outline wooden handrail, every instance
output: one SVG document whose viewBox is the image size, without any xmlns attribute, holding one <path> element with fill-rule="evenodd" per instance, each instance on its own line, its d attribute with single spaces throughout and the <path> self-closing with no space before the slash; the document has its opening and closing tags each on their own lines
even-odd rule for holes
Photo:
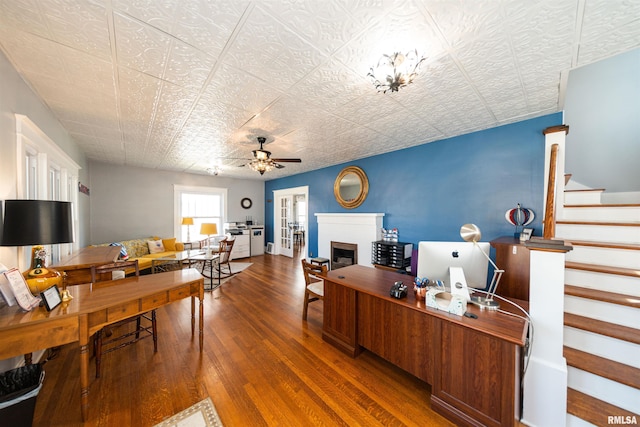
<svg viewBox="0 0 640 427">
<path fill-rule="evenodd" d="M 545 207 L 544 228 L 543 236 L 546 240 L 555 237 L 555 207 L 556 199 L 555 201 L 556 178 L 557 162 L 558 144 L 553 144 L 551 148 L 550 160 L 549 177 L 548 181 L 546 203 Z"/>
</svg>

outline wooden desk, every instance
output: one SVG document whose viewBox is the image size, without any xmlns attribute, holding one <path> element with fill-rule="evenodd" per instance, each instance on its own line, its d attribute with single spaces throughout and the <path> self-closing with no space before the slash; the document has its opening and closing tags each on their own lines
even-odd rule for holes
<svg viewBox="0 0 640 427">
<path fill-rule="evenodd" d="M 527 324 L 525 320 L 498 312 L 482 311 L 471 304 L 467 310 L 477 315 L 477 319 L 458 316 L 427 307 L 415 299 L 412 290 L 412 277 L 385 270 L 356 265 L 328 272 L 325 282 L 323 317 L 323 339 L 355 358 L 364 347 L 432 385 L 431 407 L 435 410 L 459 425 L 513 426 L 520 413 L 520 381 L 522 350 L 526 340 Z M 400 300 L 390 297 L 389 290 L 395 281 L 402 281 L 410 288 L 408 297 Z"/>
<path fill-rule="evenodd" d="M 196 269 L 185 269 L 175 271 L 137 277 L 132 277 L 112 282 L 102 282 L 101 287 L 92 290 L 89 285 L 73 287 L 69 289 L 74 298 L 66 304 L 59 306 L 48 313 L 44 307 L 39 307 L 30 312 L 25 312 L 16 306 L 3 308 L 0 312 L 0 360 L 38 350 L 79 341 L 80 353 L 81 407 L 83 420 L 88 420 L 89 370 L 89 338 L 103 327 L 116 322 L 151 310 L 181 299 L 191 296 L 191 315 L 192 337 L 195 333 L 195 296 L 200 300 L 199 311 L 199 341 L 200 353 L 203 349 L 203 316 L 204 280 Z"/>
<path fill-rule="evenodd" d="M 121 248 L 118 246 L 96 246 L 94 247 L 85 247 L 65 258 L 58 264 L 52 267 L 53 269 L 67 273 L 67 285 L 74 285 L 88 283 L 92 280 L 90 272 L 91 266 L 98 266 L 108 264 L 117 261 Z"/>
</svg>

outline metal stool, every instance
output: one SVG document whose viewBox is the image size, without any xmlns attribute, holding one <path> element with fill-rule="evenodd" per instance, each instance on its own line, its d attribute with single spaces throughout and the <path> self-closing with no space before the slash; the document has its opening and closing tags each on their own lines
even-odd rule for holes
<svg viewBox="0 0 640 427">
<path fill-rule="evenodd" d="M 328 269 L 331 270 L 330 261 L 328 258 L 318 257 L 314 257 L 316 258 L 311 258 L 310 261 L 312 264 L 316 264 L 321 266 L 324 264 L 326 264 Z"/>
</svg>

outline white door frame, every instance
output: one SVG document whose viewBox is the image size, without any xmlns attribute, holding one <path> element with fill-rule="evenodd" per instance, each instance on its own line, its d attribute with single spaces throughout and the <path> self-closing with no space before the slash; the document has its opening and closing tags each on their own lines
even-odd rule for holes
<svg viewBox="0 0 640 427">
<path fill-rule="evenodd" d="M 293 256 L 286 254 L 287 250 L 281 247 L 279 238 L 280 234 L 280 198 L 289 196 L 300 195 L 304 195 L 307 203 L 307 217 L 305 222 L 306 226 L 306 232 L 308 232 L 309 214 L 309 190 L 308 186 L 299 186 L 301 187 L 296 187 L 278 190 L 273 190 L 274 210 L 274 225 L 273 229 L 274 233 L 275 253 L 289 256 Z M 308 245 L 304 246 L 308 248 Z"/>
</svg>

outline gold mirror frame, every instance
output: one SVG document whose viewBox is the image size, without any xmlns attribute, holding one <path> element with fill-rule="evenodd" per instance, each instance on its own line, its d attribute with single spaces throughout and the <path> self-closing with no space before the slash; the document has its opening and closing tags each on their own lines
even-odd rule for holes
<svg viewBox="0 0 640 427">
<path fill-rule="evenodd" d="M 334 195 L 337 202 L 343 207 L 349 209 L 355 208 L 361 205 L 367 197 L 369 188 L 369 184 L 367 176 L 363 170 L 356 166 L 348 166 L 339 173 L 334 183 Z M 340 190 L 340 185 L 342 181 L 348 174 L 353 174 L 360 180 L 360 189 L 357 196 L 350 200 L 344 200 L 341 195 Z"/>
</svg>

